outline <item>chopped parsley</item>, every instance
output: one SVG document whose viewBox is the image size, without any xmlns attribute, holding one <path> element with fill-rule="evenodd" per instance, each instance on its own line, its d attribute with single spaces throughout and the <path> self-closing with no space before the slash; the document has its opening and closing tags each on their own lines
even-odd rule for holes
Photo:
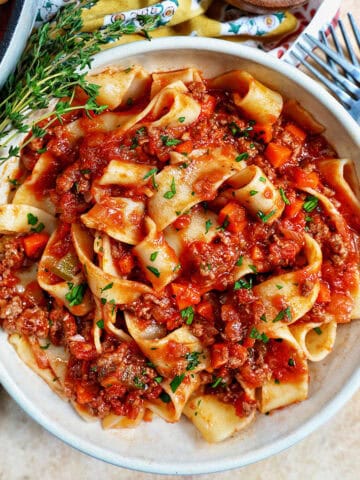
<svg viewBox="0 0 360 480">
<path fill-rule="evenodd" d="M 168 136 L 163 135 L 159 138 L 161 138 L 163 145 L 168 146 L 174 146 L 179 144 L 182 143 L 182 140 L 177 139 L 173 138 L 169 138 Z"/>
<path fill-rule="evenodd" d="M 136 388 L 144 390 L 146 386 L 145 383 L 140 380 L 139 377 L 135 376 L 133 380 L 134 384 Z"/>
<path fill-rule="evenodd" d="M 199 357 L 199 355 L 203 352 L 193 352 L 185 354 L 185 357 L 188 363 L 186 370 L 189 371 L 193 370 L 200 364 Z"/>
<path fill-rule="evenodd" d="M 159 397 L 164 403 L 168 403 L 171 402 L 171 398 L 170 397 L 166 392 L 162 392 L 159 396 Z"/>
<path fill-rule="evenodd" d="M 33 227 L 29 230 L 31 230 L 31 232 L 39 233 L 44 230 L 45 226 L 41 221 L 36 227 Z"/>
<path fill-rule="evenodd" d="M 276 284 L 276 288 L 279 290 L 283 288 L 283 286 L 278 284 Z"/>
<path fill-rule="evenodd" d="M 163 378 L 162 376 L 158 376 L 154 378 L 154 381 L 159 384 L 162 382 Z"/>
<path fill-rule="evenodd" d="M 107 299 L 103 297 L 101 298 L 101 302 L 104 306 L 107 302 Z"/>
<path fill-rule="evenodd" d="M 104 321 L 105 320 L 101 319 L 97 321 L 96 324 L 98 327 L 98 328 L 103 329 L 104 327 Z"/>
<path fill-rule="evenodd" d="M 108 284 L 104 287 L 100 289 L 101 293 L 112 288 L 113 286 L 113 282 L 112 282 Z"/>
<path fill-rule="evenodd" d="M 256 274 L 258 271 L 256 266 L 251 264 L 250 263 L 249 267 L 253 272 L 254 273 Z"/>
<path fill-rule="evenodd" d="M 275 379 L 274 382 L 276 384 L 280 384 L 280 380 L 279 379 Z"/>
<path fill-rule="evenodd" d="M 31 213 L 28 213 L 27 216 L 28 223 L 29 225 L 33 225 L 33 226 L 37 224 L 38 222 L 38 217 L 37 217 Z"/>
<path fill-rule="evenodd" d="M 251 195 L 249 196 L 253 196 L 259 193 L 257 190 L 250 190 L 249 194 Z"/>
<path fill-rule="evenodd" d="M 40 349 L 45 350 L 49 348 L 50 344 L 51 343 L 48 343 L 45 345 L 40 346 Z"/>
<path fill-rule="evenodd" d="M 178 120 L 181 124 L 182 123 L 185 121 L 185 117 L 183 116 L 181 117 L 179 117 Z"/>
<path fill-rule="evenodd" d="M 259 181 L 263 182 L 261 183 L 266 183 L 266 178 L 261 176 L 260 178 L 259 176 Z"/>
<path fill-rule="evenodd" d="M 251 276 L 249 279 L 249 281 L 242 279 L 237 280 L 234 284 L 234 290 L 245 289 L 251 289 L 253 285 L 253 280 Z"/>
<path fill-rule="evenodd" d="M 138 135 L 142 135 L 146 133 L 146 127 L 144 126 L 142 127 L 140 127 L 137 131 L 136 129 L 136 134 Z"/>
<path fill-rule="evenodd" d="M 262 341 L 262 342 L 266 343 L 270 340 L 269 339 L 265 332 L 261 333 L 254 327 L 253 327 L 250 333 L 250 338 Z"/>
<path fill-rule="evenodd" d="M 322 333 L 322 331 L 320 327 L 314 327 L 313 331 L 314 330 L 318 335 L 321 335 Z"/>
<path fill-rule="evenodd" d="M 274 323 L 284 319 L 286 317 L 289 319 L 287 320 L 291 320 L 292 318 L 290 307 L 286 307 L 286 308 L 280 311 L 272 321 Z"/>
<path fill-rule="evenodd" d="M 152 252 L 150 256 L 150 259 L 152 262 L 155 261 L 156 257 L 157 258 L 159 252 L 157 251 L 153 252 Z"/>
<path fill-rule="evenodd" d="M 169 199 L 173 198 L 176 193 L 176 188 L 175 181 L 174 177 L 172 177 L 172 181 L 170 186 L 170 190 L 166 192 L 165 193 L 163 196 L 164 198 Z"/>
<path fill-rule="evenodd" d="M 170 387 L 173 393 L 175 393 L 178 388 L 184 379 L 185 377 L 185 373 L 180 374 L 182 375 L 176 375 L 170 383 Z"/>
<path fill-rule="evenodd" d="M 132 138 L 132 142 L 130 146 L 130 150 L 134 150 L 135 148 L 139 146 L 138 138 L 136 136 Z"/>
<path fill-rule="evenodd" d="M 158 278 L 160 277 L 160 273 L 158 269 L 152 266 L 147 266 L 146 268 L 154 275 Z"/>
<path fill-rule="evenodd" d="M 262 322 L 267 322 L 266 316 L 267 315 L 263 314 L 260 316 L 260 320 L 264 321 Z"/>
<path fill-rule="evenodd" d="M 69 302 L 69 306 L 72 307 L 81 304 L 87 287 L 86 283 L 75 285 L 74 284 L 69 282 L 68 285 L 69 291 L 65 296 L 66 300 Z"/>
<path fill-rule="evenodd" d="M 289 358 L 288 361 L 288 365 L 292 367 L 296 366 L 295 365 L 295 362 L 293 358 Z"/>
<path fill-rule="evenodd" d="M 156 174 L 158 171 L 157 167 L 153 168 L 147 172 L 143 178 L 145 180 Z"/>
<path fill-rule="evenodd" d="M 91 173 L 91 169 L 82 169 L 81 168 L 80 173 L 86 175 L 84 174 L 89 174 Z"/>
<path fill-rule="evenodd" d="M 280 190 L 279 188 L 280 195 L 282 199 L 286 205 L 290 205 L 290 201 L 289 200 L 286 196 L 284 189 L 280 187 Z"/>
<path fill-rule="evenodd" d="M 228 216 L 227 214 L 221 226 L 217 227 L 216 230 L 223 231 L 228 227 L 230 222 L 229 221 Z"/>
<path fill-rule="evenodd" d="M 173 272 L 177 272 L 181 267 L 181 264 L 177 264 L 173 269 Z"/>
<path fill-rule="evenodd" d="M 215 377 L 213 383 L 211 384 L 211 388 L 214 388 L 218 387 L 218 386 L 223 384 L 223 380 L 222 377 Z"/>
<path fill-rule="evenodd" d="M 237 266 L 242 266 L 243 264 L 243 256 L 240 256 L 236 263 L 234 264 Z"/>
<path fill-rule="evenodd" d="M 249 158 L 249 154 L 246 152 L 244 152 L 236 156 L 235 161 L 238 162 L 245 160 Z"/>
<path fill-rule="evenodd" d="M 303 205 L 303 209 L 308 213 L 313 211 L 318 205 L 318 198 L 314 196 L 310 195 L 308 195 L 305 200 L 304 204 Z"/>
<path fill-rule="evenodd" d="M 208 219 L 205 223 L 205 233 L 206 235 L 209 231 L 212 225 L 212 224 L 211 220 Z"/>
<path fill-rule="evenodd" d="M 188 306 L 180 311 L 181 317 L 181 318 L 185 320 L 185 322 L 187 325 L 191 325 L 194 319 L 194 310 L 192 306 Z"/>
<path fill-rule="evenodd" d="M 12 179 L 9 177 L 8 176 L 7 181 L 14 186 L 18 186 L 20 184 L 18 180 L 16 179 Z"/>
<path fill-rule="evenodd" d="M 260 210 L 257 213 L 257 215 L 261 220 L 264 224 L 265 223 L 276 213 L 276 210 L 273 210 L 268 213 L 269 214 L 263 214 L 265 213 Z"/>
</svg>

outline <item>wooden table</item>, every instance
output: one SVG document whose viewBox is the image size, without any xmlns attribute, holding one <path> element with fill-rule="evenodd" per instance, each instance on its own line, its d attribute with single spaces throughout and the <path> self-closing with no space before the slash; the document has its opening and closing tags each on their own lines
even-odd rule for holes
<svg viewBox="0 0 360 480">
<path fill-rule="evenodd" d="M 64 444 L 49 434 L 45 430 L 30 419 L 0 387 L 0 480 L 30 480 L 45 477 L 54 480 L 89 480 L 103 478 L 110 480 L 164 480 L 175 477 L 153 475 L 133 472 L 105 464 L 82 454 Z M 256 464 L 229 472 L 211 476 L 217 480 L 304 480 L 354 480 L 360 477 L 360 392 L 358 392 L 336 416 L 304 440 L 286 451 Z M 352 11 L 360 24 L 360 0 L 342 0 L 342 17 L 346 11 Z M 196 477 L 204 480 L 208 475 Z M 192 477 L 178 477 L 180 480 Z"/>
</svg>

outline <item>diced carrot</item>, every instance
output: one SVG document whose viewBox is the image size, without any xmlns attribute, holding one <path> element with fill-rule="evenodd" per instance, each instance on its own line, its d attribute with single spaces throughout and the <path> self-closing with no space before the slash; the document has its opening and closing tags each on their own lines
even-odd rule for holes
<svg viewBox="0 0 360 480">
<path fill-rule="evenodd" d="M 210 95 L 206 95 L 202 103 L 201 104 L 201 116 L 205 116 L 208 117 L 214 112 L 216 104 L 216 98 Z"/>
<path fill-rule="evenodd" d="M 201 300 L 200 292 L 191 284 L 186 284 L 172 283 L 171 286 L 172 292 L 175 296 L 176 302 L 179 309 L 181 310 L 189 306 L 198 304 Z"/>
<path fill-rule="evenodd" d="M 347 323 L 351 321 L 351 315 L 354 306 L 354 302 L 350 294 L 337 292 L 334 292 L 331 296 L 331 302 L 328 303 L 326 307 L 326 312 L 335 316 L 337 323 Z"/>
<path fill-rule="evenodd" d="M 202 301 L 204 302 L 199 303 L 196 308 L 197 313 L 206 319 L 210 321 L 213 321 L 215 317 L 214 316 L 214 311 L 213 306 L 210 302 L 206 301 Z"/>
<path fill-rule="evenodd" d="M 292 150 L 289 148 L 278 143 L 270 142 L 267 146 L 264 152 L 265 156 L 275 168 L 278 168 L 285 164 L 290 158 L 292 154 Z"/>
<path fill-rule="evenodd" d="M 262 250 L 259 246 L 255 245 L 250 249 L 250 256 L 253 261 L 259 260 L 263 260 L 264 258 L 264 254 Z"/>
<path fill-rule="evenodd" d="M 189 226 L 191 222 L 191 218 L 190 215 L 185 214 L 180 216 L 173 222 L 174 229 L 175 228 L 180 230 Z"/>
<path fill-rule="evenodd" d="M 130 253 L 127 254 L 122 256 L 117 262 L 117 267 L 121 275 L 127 275 L 131 272 L 135 265 L 134 259 Z"/>
<path fill-rule="evenodd" d="M 211 346 L 211 366 L 215 369 L 220 367 L 224 365 L 228 362 L 229 356 L 229 351 L 227 346 L 223 343 L 216 343 Z"/>
<path fill-rule="evenodd" d="M 304 142 L 306 138 L 306 132 L 296 125 L 292 123 L 288 123 L 285 128 L 285 130 L 294 136 L 294 137 L 302 142 Z"/>
<path fill-rule="evenodd" d="M 191 153 L 193 149 L 193 144 L 192 140 L 187 140 L 175 146 L 175 151 L 179 152 L 177 153 L 187 154 Z"/>
<path fill-rule="evenodd" d="M 319 293 L 317 298 L 317 302 L 325 303 L 326 302 L 330 302 L 331 298 L 331 294 L 329 286 L 327 282 L 320 281 L 320 288 Z"/>
<path fill-rule="evenodd" d="M 45 247 L 49 239 L 49 235 L 46 233 L 34 233 L 23 238 L 23 242 L 26 255 L 29 257 L 37 257 L 42 251 Z"/>
<path fill-rule="evenodd" d="M 246 213 L 244 208 L 240 205 L 233 201 L 231 201 L 220 210 L 218 219 L 220 224 L 222 225 L 225 223 L 227 224 L 226 229 L 233 233 L 237 233 L 242 232 L 246 224 Z"/>
<path fill-rule="evenodd" d="M 301 169 L 302 168 L 295 167 L 293 170 L 294 177 L 294 181 L 297 187 L 300 188 L 307 188 L 305 187 L 316 188 L 319 184 L 320 180 L 318 174 L 315 172 L 307 172 Z"/>
<path fill-rule="evenodd" d="M 296 216 L 302 209 L 304 201 L 300 199 L 296 199 L 292 201 L 290 205 L 286 205 L 285 210 L 285 215 L 288 217 L 292 218 Z"/>
<path fill-rule="evenodd" d="M 273 136 L 273 130 L 272 125 L 268 124 L 263 124 L 257 123 L 253 126 L 253 130 L 249 133 L 251 133 L 251 137 L 255 139 L 255 140 L 262 141 L 266 144 L 270 142 Z"/>
<path fill-rule="evenodd" d="M 254 346 L 255 342 L 255 339 L 253 339 L 248 337 L 242 342 L 242 346 L 246 348 L 250 348 Z"/>
</svg>

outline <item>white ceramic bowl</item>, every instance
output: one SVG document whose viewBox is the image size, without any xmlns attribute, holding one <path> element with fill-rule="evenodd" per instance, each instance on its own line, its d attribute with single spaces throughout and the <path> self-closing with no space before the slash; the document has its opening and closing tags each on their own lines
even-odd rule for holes
<svg viewBox="0 0 360 480">
<path fill-rule="evenodd" d="M 7 341 L 5 333 L 0 332 L 0 380 L 9 393 L 30 416 L 45 428 L 68 444 L 90 455 L 116 465 L 148 472 L 172 474 L 192 474 L 214 472 L 246 465 L 274 454 L 290 446 L 310 433 L 339 410 L 360 385 L 360 350 L 358 346 L 360 322 L 339 326 L 335 349 L 322 363 L 311 365 L 311 381 L 309 399 L 301 403 L 276 412 L 269 416 L 259 415 L 255 423 L 246 430 L 221 444 L 211 445 L 205 443 L 190 422 L 184 419 L 179 424 L 168 424 L 158 418 L 133 430 L 103 431 L 98 423 L 86 423 L 80 419 L 70 406 L 52 393 L 48 386 L 21 362 Z M 247 69 L 260 80 L 289 97 L 295 98 L 327 127 L 326 137 L 337 149 L 341 157 L 359 159 L 360 129 L 339 104 L 316 83 L 294 68 L 261 52 L 223 41 L 201 38 L 174 37 L 133 44 L 112 49 L 97 55 L 94 66 L 101 67 L 107 64 L 117 64 L 125 67 L 138 62 L 150 71 L 193 66 L 200 68 L 208 77 L 234 68 Z"/>
</svg>

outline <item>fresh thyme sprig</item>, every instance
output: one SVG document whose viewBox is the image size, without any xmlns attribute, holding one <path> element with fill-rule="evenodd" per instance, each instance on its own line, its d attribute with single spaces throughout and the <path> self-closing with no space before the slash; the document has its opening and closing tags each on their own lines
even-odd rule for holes
<svg viewBox="0 0 360 480">
<path fill-rule="evenodd" d="M 135 33 L 137 29 L 134 23 L 130 24 L 119 20 L 103 28 L 91 33 L 81 31 L 83 24 L 81 16 L 82 10 L 90 8 L 95 4 L 96 0 L 70 3 L 61 8 L 56 15 L 52 23 L 45 23 L 31 35 L 15 71 L 8 79 L 0 93 L 0 151 L 6 151 L 5 156 L 0 157 L 0 165 L 13 156 L 19 156 L 20 150 L 35 138 L 44 136 L 48 127 L 63 115 L 74 110 L 83 109 L 87 112 L 101 113 L 106 107 L 96 104 L 96 97 L 99 87 L 88 82 L 85 77 L 86 69 L 90 67 L 93 55 L 100 51 L 102 45 L 119 39 L 122 35 Z M 46 120 L 46 124 L 41 127 L 30 121 L 32 111 L 47 108 L 54 97 L 60 99 L 51 113 L 47 112 L 41 117 L 36 119 L 36 123 Z M 154 29 L 157 22 L 151 17 L 139 15 L 137 19 L 142 27 L 140 31 L 149 39 L 148 31 Z M 75 89 L 79 86 L 88 94 L 88 99 L 84 106 L 73 106 L 72 101 L 75 95 Z M 9 145 L 18 133 L 32 132 L 20 148 Z"/>
</svg>

